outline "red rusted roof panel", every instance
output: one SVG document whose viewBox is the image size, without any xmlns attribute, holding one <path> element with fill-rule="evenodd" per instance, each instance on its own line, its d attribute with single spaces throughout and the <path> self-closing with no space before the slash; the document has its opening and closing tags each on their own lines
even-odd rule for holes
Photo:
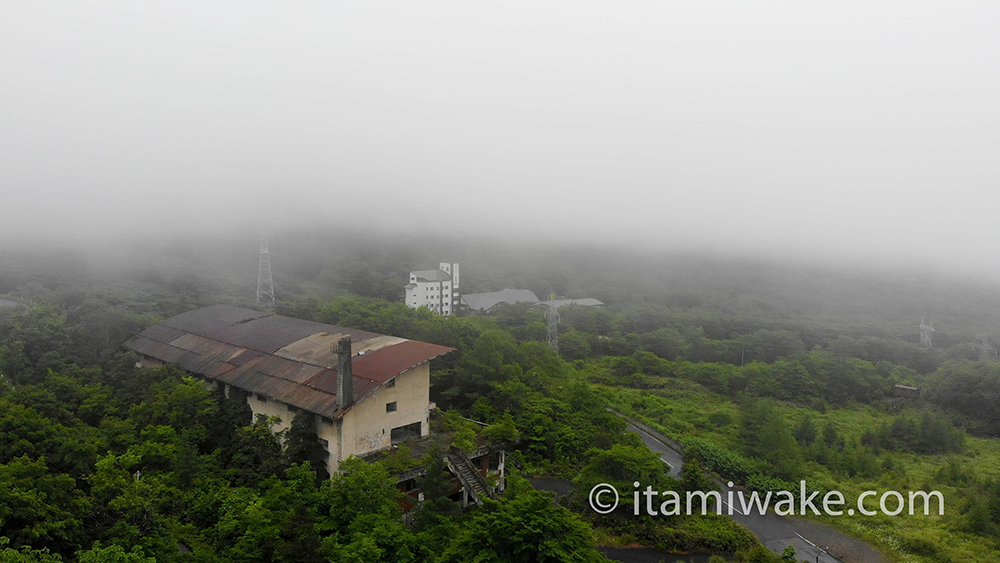
<svg viewBox="0 0 1000 563">
<path fill-rule="evenodd" d="M 336 395 L 338 382 L 338 374 L 336 370 L 330 369 L 326 369 L 305 382 L 305 385 L 323 392 Z M 381 384 L 371 379 L 360 377 L 354 374 L 353 379 L 353 392 L 356 399 L 363 397 L 378 387 Z"/>
<path fill-rule="evenodd" d="M 407 370 L 439 356 L 455 350 L 454 348 L 416 341 L 404 341 L 404 342 L 389 346 L 370 352 L 362 356 L 354 356 L 352 363 L 352 371 L 357 376 L 373 380 L 381 384 Z"/>
<path fill-rule="evenodd" d="M 305 385 L 324 392 L 332 394 L 336 394 L 338 377 L 337 371 L 333 369 L 325 369 L 315 375 L 310 379 L 304 382 Z"/>
</svg>

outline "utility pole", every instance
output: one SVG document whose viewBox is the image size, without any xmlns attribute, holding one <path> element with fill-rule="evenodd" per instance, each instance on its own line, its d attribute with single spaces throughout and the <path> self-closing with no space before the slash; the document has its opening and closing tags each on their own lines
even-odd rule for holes
<svg viewBox="0 0 1000 563">
<path fill-rule="evenodd" d="M 268 303 L 274 305 L 275 299 L 270 262 L 270 253 L 268 249 L 268 235 L 266 229 L 261 232 L 259 256 L 259 266 L 256 299 L 258 303 Z"/>
</svg>

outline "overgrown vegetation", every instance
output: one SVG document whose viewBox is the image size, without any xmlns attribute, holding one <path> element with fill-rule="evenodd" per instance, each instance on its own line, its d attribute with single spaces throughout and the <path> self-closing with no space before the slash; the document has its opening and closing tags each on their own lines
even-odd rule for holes
<svg viewBox="0 0 1000 563">
<path fill-rule="evenodd" d="M 698 467 L 756 490 L 778 490 L 805 478 L 816 490 L 939 489 L 947 494 L 945 517 L 838 519 L 828 522 L 878 546 L 896 561 L 993 561 L 1000 545 L 1000 451 L 996 410 L 1000 364 L 975 361 L 979 354 L 967 344 L 974 332 L 991 331 L 987 312 L 1000 309 L 980 287 L 922 300 L 930 285 L 893 285 L 868 276 L 787 269 L 676 258 L 672 261 L 585 255 L 601 268 L 580 268 L 579 255 L 515 257 L 481 252 L 474 244 L 451 247 L 463 266 L 465 291 L 488 291 L 510 286 L 606 301 L 606 308 L 563 308 L 559 356 L 547 349 L 542 312 L 525 304 L 447 319 L 406 308 L 398 297 L 404 272 L 438 259 L 411 248 L 354 241 L 337 258 L 322 259 L 316 242 L 287 255 L 285 293 L 276 313 L 453 346 L 458 351 L 434 361 L 432 398 L 445 412 L 440 422 L 457 447 L 516 441 L 523 475 L 564 476 L 576 486 L 558 505 L 514 476 L 508 496 L 475 512 L 462 512 L 435 484 L 443 471 L 439 458 L 414 459 L 402 453 L 327 479 L 316 473 L 320 456 L 308 423 L 295 420 L 282 445 L 271 431 L 274 420 L 254 420 L 238 394 L 226 399 L 172 368 L 138 369 L 118 345 L 144 327 L 190 308 L 219 302 L 250 306 L 248 287 L 224 275 L 193 275 L 138 267 L 113 280 L 95 276 L 77 263 L 56 272 L 0 271 L 0 290 L 25 307 L 0 310 L 0 475 L 7 486 L 0 494 L 1 560 L 377 561 L 552 560 L 595 560 L 592 529 L 620 544 L 638 543 L 676 550 L 705 550 L 755 561 L 776 560 L 744 529 L 721 517 L 624 518 L 625 510 L 601 517 L 586 508 L 584 493 L 597 482 L 654 484 L 662 490 L 687 491 L 709 486 Z M 667 477 L 661 464 L 608 406 L 642 420 L 683 443 L 688 467 L 680 480 Z M 426 500 L 404 525 L 390 473 L 415 466 L 427 464 Z M 937 327 L 966 322 L 961 330 L 938 329 L 934 349 L 919 348 L 913 317 L 933 316 Z M 896 383 L 920 387 L 920 399 L 895 398 Z M 978 308 L 941 305 L 975 298 Z M 567 534 L 544 532 L 560 524 Z"/>
</svg>

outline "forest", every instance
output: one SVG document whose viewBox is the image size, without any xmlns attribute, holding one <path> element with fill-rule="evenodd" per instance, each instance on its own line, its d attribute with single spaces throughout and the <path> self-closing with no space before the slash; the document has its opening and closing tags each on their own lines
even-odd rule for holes
<svg viewBox="0 0 1000 563">
<path fill-rule="evenodd" d="M 602 561 L 594 546 L 648 545 L 672 552 L 703 552 L 741 561 L 779 561 L 744 527 L 712 514 L 651 519 L 596 514 L 586 508 L 585 492 L 595 483 L 652 483 L 660 490 L 702 490 L 713 476 L 759 491 L 786 489 L 799 480 L 855 495 L 866 488 L 937 488 L 949 495 L 945 517 L 825 521 L 879 548 L 892 561 L 993 561 L 1000 550 L 1000 416 L 993 407 L 1000 392 L 1000 363 L 983 359 L 976 335 L 999 333 L 1000 295 L 987 282 L 650 251 L 614 252 L 599 248 L 507 247 L 491 241 L 430 240 L 420 245 L 289 231 L 284 256 L 274 260 L 278 314 L 452 346 L 458 351 L 432 363 L 432 399 L 440 408 L 434 423 L 464 449 L 493 440 L 517 440 L 518 468 L 507 495 L 478 509 L 462 512 L 436 485 L 443 471 L 439 454 L 407 459 L 405 452 L 373 464 L 357 462 L 336 476 L 316 474 L 315 437 L 304 424 L 276 438 L 267 419 L 254 420 L 239 398 L 226 399 L 174 367 L 136 369 L 134 357 L 119 350 L 123 340 L 164 318 L 200 306 L 222 302 L 252 307 L 256 262 L 234 241 L 141 250 L 125 262 L 69 253 L 1 254 L 0 296 L 13 305 L 0 308 L 0 467 L 6 487 L 0 493 L 0 561 Z M 559 354 L 548 349 L 542 310 L 522 304 L 444 318 L 402 304 L 402 284 L 409 269 L 432 267 L 439 258 L 462 262 L 464 292 L 517 288 L 604 300 L 604 308 L 565 307 L 560 311 Z M 676 480 L 615 411 L 641 421 L 683 443 L 686 464 Z M 417 464 L 427 465 L 426 501 L 404 519 L 392 474 Z M 575 487 L 557 503 L 524 479 L 539 476 L 567 478 Z M 918 345 L 921 316 L 935 324 L 933 347 Z M 920 388 L 920 398 L 901 399 L 893 393 L 898 383 Z"/>
</svg>

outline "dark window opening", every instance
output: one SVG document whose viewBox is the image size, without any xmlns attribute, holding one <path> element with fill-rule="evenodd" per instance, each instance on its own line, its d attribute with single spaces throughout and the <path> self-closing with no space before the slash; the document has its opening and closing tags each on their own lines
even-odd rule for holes
<svg viewBox="0 0 1000 563">
<path fill-rule="evenodd" d="M 411 424 L 395 428 L 390 431 L 391 443 L 394 444 L 405 441 L 412 438 L 419 438 L 421 435 L 421 422 L 416 422 Z"/>
</svg>

